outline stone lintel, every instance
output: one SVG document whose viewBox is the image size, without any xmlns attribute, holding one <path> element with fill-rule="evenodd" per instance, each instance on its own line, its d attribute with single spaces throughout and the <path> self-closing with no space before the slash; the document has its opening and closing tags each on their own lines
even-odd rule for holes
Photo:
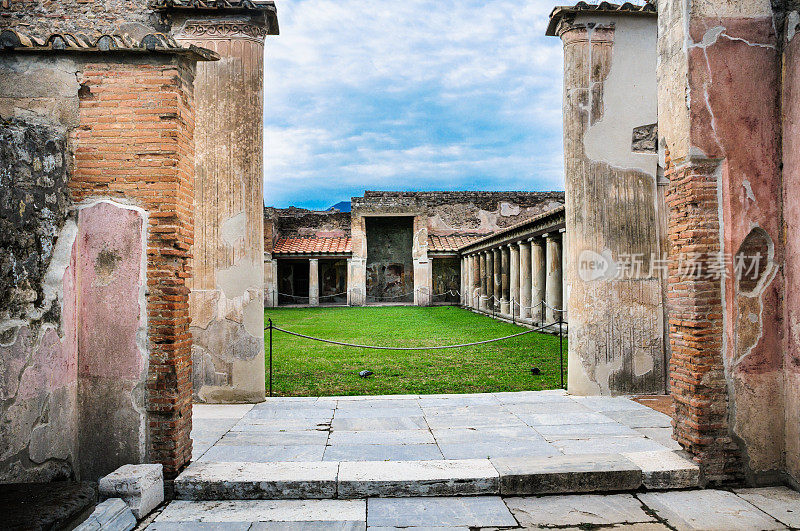
<svg viewBox="0 0 800 531">
<path fill-rule="evenodd" d="M 177 20 L 194 20 L 198 18 L 211 18 L 222 21 L 245 15 L 254 22 L 261 21 L 265 30 L 264 35 L 279 35 L 279 27 L 275 2 L 271 0 L 153 0 L 149 5 L 154 11 L 162 13 Z M 203 38 L 211 38 L 206 34 Z"/>
<path fill-rule="evenodd" d="M 550 15 L 550 19 L 545 34 L 547 36 L 560 36 L 563 32 L 573 27 L 573 23 L 578 15 L 599 15 L 605 18 L 612 16 L 634 16 L 657 17 L 656 6 L 648 2 L 641 6 L 637 6 L 627 2 L 622 5 L 612 4 L 607 2 L 603 2 L 597 5 L 591 5 L 581 1 L 573 6 L 558 6 L 554 8 Z"/>
</svg>

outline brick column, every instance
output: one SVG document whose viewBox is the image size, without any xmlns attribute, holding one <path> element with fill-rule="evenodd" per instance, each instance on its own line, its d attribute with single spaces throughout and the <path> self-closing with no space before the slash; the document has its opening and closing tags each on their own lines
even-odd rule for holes
<svg viewBox="0 0 800 531">
<path fill-rule="evenodd" d="M 263 322 L 264 232 L 263 221 L 263 77 L 264 37 L 278 33 L 274 5 L 264 3 L 204 9 L 173 6 L 165 8 L 177 41 L 215 50 L 223 59 L 198 68 L 194 90 L 197 108 L 194 216 L 196 230 L 192 250 L 195 275 L 191 283 L 190 310 L 192 321 L 195 396 L 198 400 L 217 403 L 249 403 L 263 401 L 265 396 Z"/>
<path fill-rule="evenodd" d="M 532 283 L 531 266 L 531 242 L 519 242 L 520 270 L 520 317 L 526 319 L 531 317 L 531 287 Z"/>
<path fill-rule="evenodd" d="M 509 282 L 510 288 L 509 304 L 510 312 L 514 317 L 520 315 L 519 307 L 520 301 L 520 260 L 519 247 L 517 243 L 509 244 L 510 258 L 510 267 L 509 272 L 510 278 Z"/>
<path fill-rule="evenodd" d="M 319 259 L 309 259 L 309 306 L 319 306 L 320 302 L 319 295 Z"/>
</svg>

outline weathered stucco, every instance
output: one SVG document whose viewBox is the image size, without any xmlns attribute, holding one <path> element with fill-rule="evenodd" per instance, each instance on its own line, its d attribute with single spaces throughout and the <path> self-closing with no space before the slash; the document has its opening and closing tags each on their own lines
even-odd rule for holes
<svg viewBox="0 0 800 531">
<path fill-rule="evenodd" d="M 657 153 L 643 151 L 641 128 L 657 122 L 655 75 L 656 53 L 655 17 L 580 13 L 569 21 L 563 20 L 557 30 L 565 45 L 564 120 L 567 232 L 566 252 L 569 318 L 569 391 L 576 394 L 605 394 L 663 392 L 665 388 L 664 316 L 661 281 L 651 268 L 652 259 L 658 259 L 661 245 L 658 220 L 664 209 L 659 205 L 656 183 Z M 609 265 L 604 275 L 586 275 L 587 256 L 598 258 Z M 616 275 L 624 267 L 634 262 L 640 265 Z"/>
<path fill-rule="evenodd" d="M 194 275 L 191 284 L 190 306 L 193 341 L 193 389 L 196 400 L 217 403 L 263 401 L 265 392 L 263 326 L 264 274 L 263 145 L 263 38 L 266 33 L 266 20 L 260 15 L 205 16 L 192 14 L 172 16 L 172 32 L 179 41 L 204 47 L 220 54 L 221 61 L 199 65 L 195 82 L 196 118 L 201 127 L 196 132 L 194 219 L 195 233 L 193 249 Z"/>
</svg>

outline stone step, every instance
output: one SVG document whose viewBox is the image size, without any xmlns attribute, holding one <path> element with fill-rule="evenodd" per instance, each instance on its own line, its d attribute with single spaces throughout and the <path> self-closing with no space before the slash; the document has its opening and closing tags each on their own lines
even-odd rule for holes
<svg viewBox="0 0 800 531">
<path fill-rule="evenodd" d="M 649 489 L 682 489 L 700 486 L 700 474 L 697 465 L 675 452 L 661 451 L 623 454 L 561 455 L 543 457 L 418 461 L 397 461 L 242 463 L 201 462 L 192 465 L 175 480 L 176 499 L 191 500 L 329 499 L 356 499 L 370 497 L 497 495 L 519 496 L 539 494 L 561 494 L 637 490 L 642 487 Z"/>
</svg>

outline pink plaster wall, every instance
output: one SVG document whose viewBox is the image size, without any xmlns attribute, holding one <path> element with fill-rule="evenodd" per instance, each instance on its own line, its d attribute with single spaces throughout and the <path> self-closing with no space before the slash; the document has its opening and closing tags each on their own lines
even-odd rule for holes
<svg viewBox="0 0 800 531">
<path fill-rule="evenodd" d="M 783 215 L 786 236 L 785 263 L 786 290 L 785 295 L 785 325 L 786 329 L 784 354 L 785 418 L 785 439 L 786 467 L 796 483 L 800 485 L 800 287 L 800 211 L 800 34 L 785 45 L 784 52 L 783 83 L 783 191 L 785 196 Z"/>
<path fill-rule="evenodd" d="M 137 344 L 137 332 L 143 325 L 145 316 L 140 307 L 139 295 L 143 283 L 142 258 L 143 247 L 142 234 L 143 218 L 138 211 L 117 207 L 105 201 L 81 210 L 79 215 L 78 254 L 80 277 L 79 373 L 81 377 L 97 377 L 139 380 L 145 365 L 145 359 Z"/>
<path fill-rule="evenodd" d="M 696 44 L 689 49 L 691 145 L 710 159 L 720 159 L 719 180 L 724 253 L 732 257 L 753 227 L 764 228 L 775 247 L 775 265 L 783 262 L 783 242 L 781 222 L 780 119 L 779 111 L 780 75 L 772 17 L 730 18 L 694 18 L 690 24 L 690 38 Z M 766 272 L 770 280 L 755 297 L 746 297 L 737 290 L 733 268 L 730 264 L 724 285 L 725 303 L 725 355 L 732 400 L 731 421 L 735 435 L 740 438 L 750 471 L 755 476 L 772 474 L 783 468 L 783 397 L 782 358 L 783 278 L 777 265 Z"/>
</svg>

